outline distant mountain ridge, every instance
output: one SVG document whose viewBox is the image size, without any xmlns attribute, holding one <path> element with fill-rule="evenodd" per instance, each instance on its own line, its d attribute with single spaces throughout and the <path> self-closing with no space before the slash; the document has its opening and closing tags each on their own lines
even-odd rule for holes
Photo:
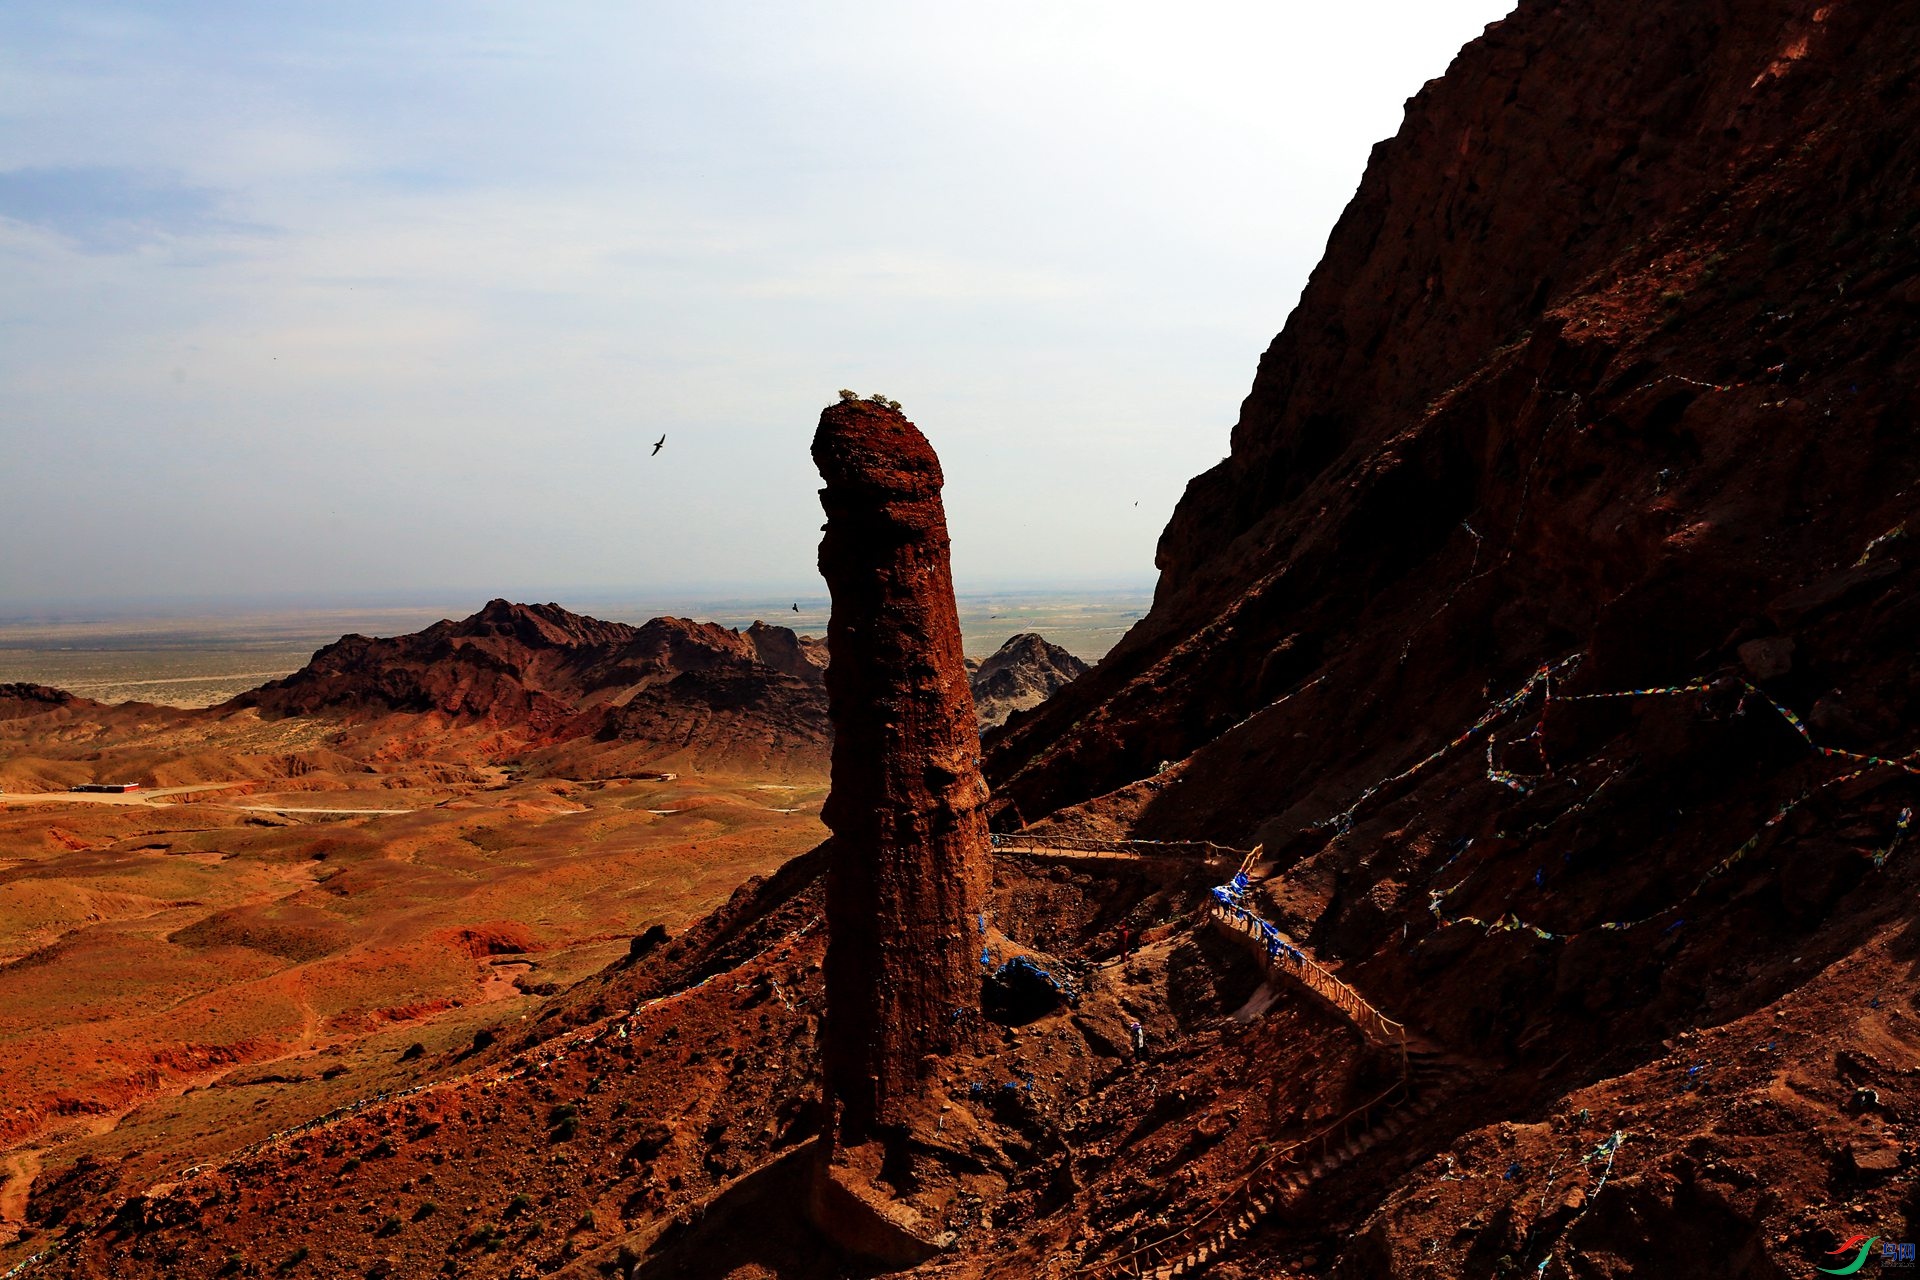
<svg viewBox="0 0 1920 1280">
<path fill-rule="evenodd" d="M 1065 685 L 1091 669 L 1090 665 L 1061 647 L 1047 641 L 1037 633 L 1022 633 L 1009 638 L 995 653 L 973 668 L 970 677 L 972 692 L 983 729 L 1004 724 L 1015 712 L 1032 709 Z"/>
<path fill-rule="evenodd" d="M 139 724 L 204 725 L 203 733 L 240 712 L 268 722 L 315 719 L 336 751 L 419 754 L 441 734 L 456 757 L 509 761 L 562 776 L 597 776 L 656 767 L 824 773 L 832 743 L 824 682 L 826 641 L 761 621 L 741 629 L 667 616 L 637 625 L 591 618 L 554 604 L 522 604 L 496 598 L 468 617 L 440 621 L 413 633 L 384 637 L 350 634 L 318 649 L 303 668 L 209 708 L 193 710 L 141 703 L 107 704 L 43 685 L 0 684 L 0 721 L 17 723 L 18 760 L 48 749 L 57 730 L 61 755 L 105 742 Z M 1021 634 L 972 670 L 971 682 L 983 728 L 992 729 L 1036 705 L 1088 669 L 1085 663 L 1035 634 Z M 158 779 L 156 759 L 117 759 L 113 774 Z M 247 770 L 231 761 L 201 769 L 194 777 L 241 776 Z M 39 774 L 15 770 L 22 784 Z"/>
<path fill-rule="evenodd" d="M 522 604 L 496 599 L 468 618 L 442 621 L 412 634 L 382 638 L 350 634 L 319 650 L 303 669 L 237 696 L 221 710 L 254 709 L 271 718 L 306 716 L 364 717 L 391 714 L 439 714 L 462 724 L 500 728 L 537 745 L 581 739 L 639 742 L 723 754 L 740 744 L 758 758 L 795 755 L 823 761 L 830 740 L 823 679 L 828 657 L 825 640 L 759 621 L 742 630 L 670 616 L 635 625 L 592 618 L 553 604 Z M 972 686 L 983 726 L 999 725 L 1013 712 L 1031 707 L 1089 668 L 1084 662 L 1033 633 L 1014 636 L 975 670 Z"/>
<path fill-rule="evenodd" d="M 643 737 L 685 748 L 725 748 L 730 737 L 762 738 L 775 729 L 788 750 L 825 759 L 824 642 L 758 622 L 743 631 L 669 616 L 637 626 L 578 615 L 556 604 L 527 605 L 496 599 L 468 618 L 442 621 L 419 632 L 384 639 L 351 634 L 317 652 L 305 668 L 236 697 L 227 709 L 253 708 L 270 717 L 433 712 L 463 722 L 519 731 L 535 742 Z"/>
<path fill-rule="evenodd" d="M 73 707 L 88 708 L 99 705 L 62 689 L 29 682 L 0 683 L 0 720 L 40 715 L 56 710 Z"/>
<path fill-rule="evenodd" d="M 256 707 L 270 714 L 302 715 L 355 707 L 442 713 L 500 721 L 537 720 L 625 702 L 641 690 L 690 672 L 759 667 L 814 684 L 825 667 L 825 643 L 758 622 L 743 631 L 681 618 L 657 618 L 639 626 L 579 616 L 556 604 L 528 605 L 497 599 L 466 619 L 443 621 L 416 633 L 388 638 L 349 635 L 317 652 L 304 669 L 238 696 L 231 705 Z"/>
</svg>

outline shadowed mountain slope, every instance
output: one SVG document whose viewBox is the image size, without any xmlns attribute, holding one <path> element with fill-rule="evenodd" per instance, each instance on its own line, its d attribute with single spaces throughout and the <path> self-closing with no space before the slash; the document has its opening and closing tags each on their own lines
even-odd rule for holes
<svg viewBox="0 0 1920 1280">
<path fill-rule="evenodd" d="M 1009 638 L 997 651 L 972 669 L 970 678 L 975 702 L 984 728 L 1000 725 L 1016 712 L 1033 708 L 1088 670 L 1088 664 L 1061 647 L 1052 644 L 1036 633 L 1023 633 Z"/>
</svg>

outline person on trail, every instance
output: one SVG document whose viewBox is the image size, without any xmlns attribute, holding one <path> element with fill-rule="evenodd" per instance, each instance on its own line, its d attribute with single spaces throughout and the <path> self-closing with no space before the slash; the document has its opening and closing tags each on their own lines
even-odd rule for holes
<svg viewBox="0 0 1920 1280">
<path fill-rule="evenodd" d="M 1129 1030 L 1133 1051 L 1137 1054 L 1143 1053 L 1145 1048 L 1145 1035 L 1143 1026 L 1138 1020 L 1130 1021 Z"/>
</svg>

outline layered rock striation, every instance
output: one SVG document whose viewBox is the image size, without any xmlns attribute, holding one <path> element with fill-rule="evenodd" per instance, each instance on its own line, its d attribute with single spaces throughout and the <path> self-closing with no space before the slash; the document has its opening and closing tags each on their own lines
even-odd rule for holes
<svg viewBox="0 0 1920 1280">
<path fill-rule="evenodd" d="M 874 403 L 842 402 L 823 411 L 811 452 L 825 482 L 820 495 L 827 517 L 818 563 L 833 595 L 827 683 L 833 728 L 832 789 L 822 817 L 833 833 L 826 896 L 830 943 L 824 965 L 828 1003 L 823 1068 L 844 1137 L 852 1142 L 910 1126 L 934 1056 L 954 1050 L 976 1024 L 981 988 L 971 946 L 985 899 L 986 833 L 978 724 L 964 663 L 951 577 L 940 464 L 927 440 L 900 412 Z"/>
</svg>

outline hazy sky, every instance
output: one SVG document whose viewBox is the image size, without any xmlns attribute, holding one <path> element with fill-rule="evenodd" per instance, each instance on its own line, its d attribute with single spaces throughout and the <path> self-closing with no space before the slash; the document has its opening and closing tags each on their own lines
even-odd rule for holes
<svg viewBox="0 0 1920 1280">
<path fill-rule="evenodd" d="M 1398 129 L 1403 103 L 1509 0 L 1355 0 L 1351 4 L 901 3 L 225 3 L 10 2 L 0 21 L 0 605 L 129 597 L 493 593 L 813 584 L 819 513 L 807 447 L 820 408 L 843 386 L 898 398 L 942 454 L 960 585 L 1150 580 L 1153 544 L 1187 478 L 1220 459 L 1259 355 L 1283 322 L 1376 141 Z"/>
</svg>

